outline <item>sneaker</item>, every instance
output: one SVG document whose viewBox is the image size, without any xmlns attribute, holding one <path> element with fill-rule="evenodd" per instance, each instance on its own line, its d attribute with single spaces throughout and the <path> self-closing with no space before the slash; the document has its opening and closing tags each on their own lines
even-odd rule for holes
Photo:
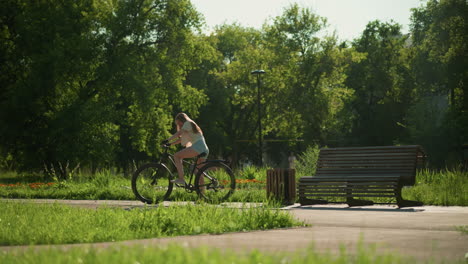
<svg viewBox="0 0 468 264">
<path fill-rule="evenodd" d="M 171 182 L 177 184 L 181 185 L 185 185 L 185 180 L 183 179 L 174 179 L 176 180 L 171 180 Z"/>
</svg>

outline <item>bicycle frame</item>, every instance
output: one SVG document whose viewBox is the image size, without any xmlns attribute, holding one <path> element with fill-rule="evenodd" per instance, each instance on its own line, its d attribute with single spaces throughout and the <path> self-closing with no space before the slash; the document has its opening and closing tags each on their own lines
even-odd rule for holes
<svg viewBox="0 0 468 264">
<path fill-rule="evenodd" d="M 194 184 L 192 184 L 192 181 L 195 175 L 196 169 L 200 166 L 209 162 L 213 162 L 210 160 L 206 160 L 203 162 L 198 163 L 199 156 L 191 159 L 196 159 L 196 161 L 194 162 L 183 160 L 183 167 L 188 166 L 189 169 L 192 169 L 189 172 L 190 175 L 188 183 L 185 187 L 186 190 L 194 191 Z M 164 147 L 164 151 L 162 155 L 159 160 L 159 163 L 165 166 L 170 171 L 174 171 L 167 167 L 167 160 L 169 160 L 176 169 L 176 167 L 175 162 L 173 156 L 173 154 L 168 153 L 168 147 Z M 220 160 L 216 160 L 216 162 L 221 162 Z"/>
<path fill-rule="evenodd" d="M 180 184 L 171 182 L 175 177 L 174 176 L 176 162 L 173 154 L 169 153 L 169 146 L 164 146 L 164 150 L 156 161 L 144 164 L 137 169 L 132 177 L 132 189 L 137 198 L 145 203 L 153 203 L 161 199 L 165 199 L 169 197 L 173 189 L 174 185 L 190 193 L 195 191 L 198 196 L 211 201 L 228 199 L 235 189 L 235 177 L 231 169 L 224 160 L 210 160 L 200 161 L 200 158 L 204 158 L 204 153 L 191 159 L 184 160 L 182 165 L 185 172 L 184 173 L 188 181 Z M 161 184 L 158 183 L 159 179 L 163 181 Z"/>
</svg>

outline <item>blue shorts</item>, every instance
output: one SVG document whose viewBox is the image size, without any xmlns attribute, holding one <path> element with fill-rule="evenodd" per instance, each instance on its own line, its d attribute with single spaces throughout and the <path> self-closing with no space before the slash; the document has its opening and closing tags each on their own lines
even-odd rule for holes
<svg viewBox="0 0 468 264">
<path fill-rule="evenodd" d="M 204 157 L 208 157 L 209 153 L 209 150 L 207 146 L 204 138 L 203 138 L 193 143 L 191 147 L 199 154 L 204 153 L 206 153 L 206 156 Z"/>
</svg>

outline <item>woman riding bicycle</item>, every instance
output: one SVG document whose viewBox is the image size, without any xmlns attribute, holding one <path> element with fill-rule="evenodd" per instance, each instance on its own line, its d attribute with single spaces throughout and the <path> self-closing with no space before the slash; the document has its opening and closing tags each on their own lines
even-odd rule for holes
<svg viewBox="0 0 468 264">
<path fill-rule="evenodd" d="M 177 126 L 177 132 L 169 138 L 163 142 L 164 146 L 164 151 L 158 161 L 147 163 L 140 166 L 134 173 L 132 177 L 132 190 L 137 198 L 144 203 L 152 204 L 168 200 L 173 190 L 174 185 L 181 187 L 188 193 L 196 192 L 200 198 L 212 202 L 218 202 L 225 201 L 234 193 L 236 184 L 234 175 L 230 167 L 225 161 L 219 160 L 206 160 L 209 151 L 204 138 L 203 133 L 199 126 L 184 113 L 179 113 L 175 118 L 175 123 Z M 180 143 L 186 147 L 173 155 L 168 152 L 168 146 Z M 184 169 L 183 164 L 187 164 L 186 168 L 189 173 L 187 183 L 184 179 Z M 174 180 L 174 174 L 172 163 L 177 169 L 178 179 Z M 186 158 L 196 158 L 195 164 L 189 161 L 185 161 Z"/>
<path fill-rule="evenodd" d="M 174 160 L 177 170 L 179 178 L 171 181 L 171 182 L 182 185 L 185 184 L 183 168 L 183 162 L 182 164 L 184 158 L 193 158 L 205 152 L 204 158 L 200 158 L 200 162 L 204 162 L 209 153 L 209 149 L 208 148 L 202 131 L 198 125 L 184 113 L 178 113 L 175 118 L 175 123 L 177 127 L 177 132 L 169 138 L 162 143 L 168 145 L 180 144 L 186 148 L 174 154 Z"/>
</svg>

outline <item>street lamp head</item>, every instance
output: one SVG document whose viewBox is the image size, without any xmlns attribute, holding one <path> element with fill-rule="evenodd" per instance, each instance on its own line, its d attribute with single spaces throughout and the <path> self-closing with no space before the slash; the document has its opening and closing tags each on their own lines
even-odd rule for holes
<svg viewBox="0 0 468 264">
<path fill-rule="evenodd" d="M 267 73 L 263 70 L 255 70 L 250 73 L 252 74 L 262 74 Z"/>
</svg>

